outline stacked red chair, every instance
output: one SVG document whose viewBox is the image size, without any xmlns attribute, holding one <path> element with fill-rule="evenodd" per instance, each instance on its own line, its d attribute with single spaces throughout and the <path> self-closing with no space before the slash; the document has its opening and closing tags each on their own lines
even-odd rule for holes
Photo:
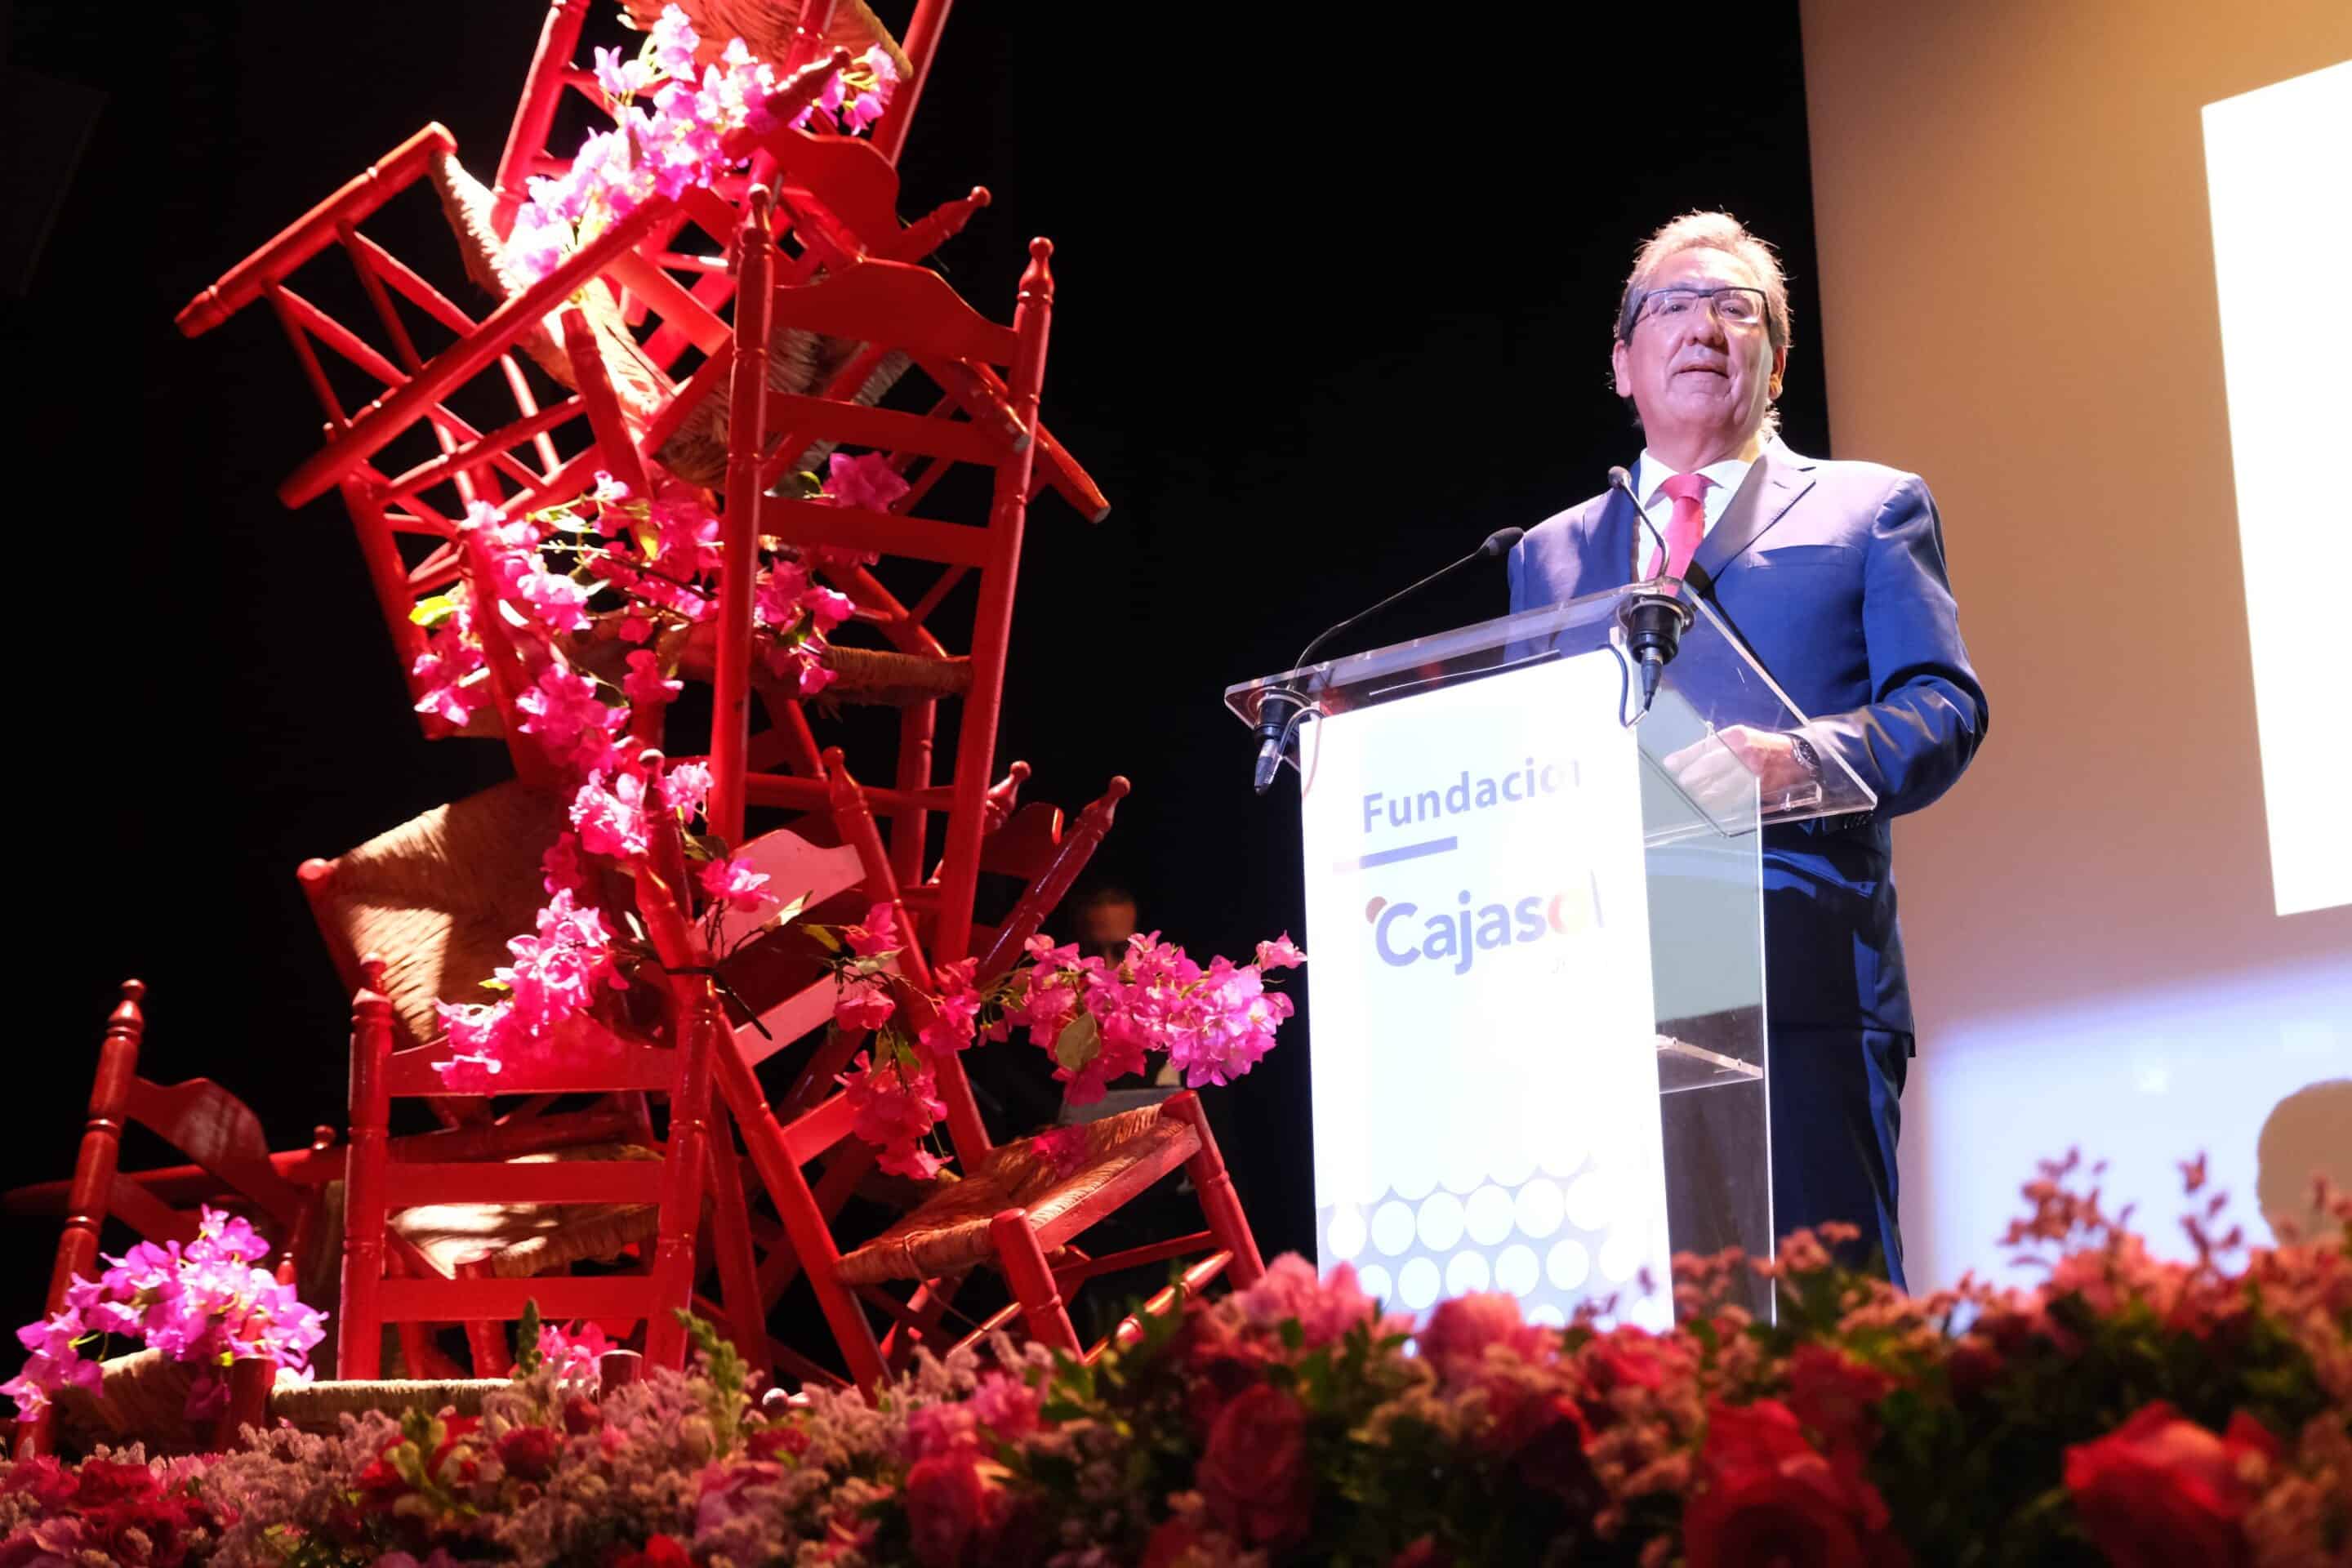
<svg viewBox="0 0 2352 1568">
<path fill-rule="evenodd" d="M 1008 326 L 975 310 L 923 261 L 988 205 L 984 188 L 907 224 L 893 166 L 936 53 L 947 3 L 919 0 L 903 47 L 855 0 L 688 0 L 704 54 L 734 35 L 777 68 L 772 95 L 723 141 L 718 176 L 650 195 L 538 267 L 517 260 L 534 178 L 562 174 L 569 161 L 550 150 L 567 118 L 611 127 L 610 59 L 581 66 L 587 0 L 554 0 L 492 181 L 475 181 L 439 125 L 422 130 L 200 294 L 179 317 L 191 336 L 267 302 L 326 419 L 325 437 L 279 488 L 291 508 L 339 492 L 427 735 L 499 737 L 514 757 L 506 803 L 564 800 L 567 765 L 532 733 L 528 700 L 547 660 L 486 554 L 486 531 L 616 485 L 634 497 L 700 493 L 721 516 L 717 611 L 660 657 L 712 688 L 710 834 L 813 906 L 899 910 L 911 983 L 954 959 L 1005 971 L 1107 832 L 1124 780 L 1076 820 L 1017 798 L 1030 770 L 996 758 L 1004 672 L 1030 500 L 1050 488 L 1093 521 L 1108 503 L 1040 414 L 1054 304 L 1049 244 L 1034 241 Z M 713 1309 L 755 1365 L 826 1377 L 818 1358 L 767 1339 L 765 1312 L 795 1277 L 814 1288 L 851 1380 L 867 1386 L 914 1344 L 936 1344 L 956 1284 L 983 1263 L 1001 1268 L 1016 1300 L 997 1318 L 1076 1350 L 1062 1299 L 1087 1277 L 1134 1263 L 1205 1252 L 1186 1279 L 1256 1275 L 1257 1251 L 1191 1096 L 1090 1131 L 1084 1182 L 1040 1184 L 1021 1143 L 992 1141 L 960 1069 L 941 1076 L 965 1204 L 1003 1201 L 976 1226 L 925 1199 L 874 1244 L 838 1246 L 832 1227 L 870 1172 L 833 1083 L 854 1043 L 829 1034 L 772 1096 L 760 1066 L 830 1019 L 831 987 L 739 931 L 699 929 L 677 846 L 653 848 L 608 893 L 642 923 L 667 971 L 657 1006 L 580 1026 L 587 1068 L 515 1074 L 495 1105 L 450 1093 L 436 1021 L 479 976 L 475 952 L 532 900 L 530 856 L 474 880 L 440 868 L 433 927 L 385 936 L 366 922 L 390 902 L 383 843 L 305 868 L 304 881 L 344 978 L 359 985 L 342 1315 L 348 1375 L 373 1375 L 379 1321 L 409 1323 L 402 1342 L 426 1355 L 416 1324 L 467 1323 L 477 1373 L 498 1371 L 520 1303 L 645 1321 L 654 1361 L 677 1357 L 671 1304 Z M 753 657 L 753 571 L 763 550 L 785 553 L 847 599 L 850 619 L 824 650 L 825 700 L 894 709 L 895 752 L 850 761 L 819 736 L 827 716 Z M 496 1237 L 464 1255 L 418 1238 L 413 1210 L 462 1200 L 488 1205 L 535 1237 L 530 1205 L 588 1205 L 642 1266 L 635 1276 L 546 1278 Z M 1143 1255 L 1089 1260 L 1074 1239 L 1104 1213 L 1180 1165 L 1201 1191 L 1208 1228 Z M 899 82 L 869 142 L 803 119 L 856 55 Z M 362 228 L 387 203 L 438 201 L 457 243 L 439 268 L 399 258 Z M 483 658 L 461 689 L 438 679 L 428 625 L 455 599 L 469 604 Z M 306 279 L 331 249 L 353 268 L 368 314 L 339 320 Z M 615 1123 L 663 1161 L 580 1159 L 581 1134 Z M 813 493 L 804 475 L 853 450 L 867 477 L 858 497 Z M 445 1125 L 402 1145 L 388 1118 L 394 1097 L 427 1100 Z M 988 476 L 982 515 L 937 510 L 958 464 Z M 635 743 L 685 752 L 661 699 L 632 712 Z M 992 921 L 980 896 L 990 872 L 1022 888 L 1011 917 Z M 613 627 L 600 620 L 563 657 L 618 659 Z M 480 796 L 443 809 L 451 821 L 504 808 Z M 604 1094 L 585 1112 L 556 1109 L 560 1095 Z M 440 831 L 420 818 L 385 841 Z M 626 0 L 639 26 L 659 7 Z"/>
</svg>

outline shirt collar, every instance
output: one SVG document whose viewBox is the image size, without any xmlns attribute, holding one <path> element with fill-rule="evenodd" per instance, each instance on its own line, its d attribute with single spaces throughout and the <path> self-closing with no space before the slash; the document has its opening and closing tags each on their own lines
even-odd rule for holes
<svg viewBox="0 0 2352 1568">
<path fill-rule="evenodd" d="M 1711 510 L 1736 493 L 1753 464 L 1748 460 L 1729 458 L 1705 467 L 1696 471 L 1711 480 L 1715 488 L 1706 493 Z M 1641 455 L 1635 472 L 1635 489 L 1645 510 L 1654 510 L 1660 500 L 1659 488 L 1679 471 L 1666 465 L 1645 447 Z"/>
</svg>

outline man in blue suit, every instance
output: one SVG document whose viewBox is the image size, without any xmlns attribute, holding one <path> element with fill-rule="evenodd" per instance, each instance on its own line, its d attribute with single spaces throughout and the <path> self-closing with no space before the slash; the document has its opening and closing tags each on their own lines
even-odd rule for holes
<svg viewBox="0 0 2352 1568">
<path fill-rule="evenodd" d="M 1896 1205 L 1897 1106 L 1915 1038 L 1891 875 L 1891 817 L 1928 805 L 1957 781 L 1986 733 L 1989 708 L 1960 637 L 1936 507 L 1919 477 L 1879 465 L 1802 458 L 1778 441 L 1772 405 L 1781 387 L 1790 338 L 1786 287 L 1775 256 L 1727 214 L 1702 212 L 1666 224 L 1641 251 L 1621 300 L 1612 359 L 1617 391 L 1636 409 L 1645 441 L 1633 485 L 1668 537 L 1661 553 L 1622 493 L 1606 491 L 1532 528 L 1508 559 L 1512 611 L 1541 606 L 1663 574 L 1711 584 L 1712 601 L 1811 722 L 1795 736 L 1731 728 L 1722 737 L 1758 774 L 1765 797 L 1801 785 L 1832 750 L 1877 794 L 1874 812 L 1766 829 L 1763 852 L 1773 1196 L 1778 1232 L 1834 1220 L 1857 1225 L 1898 1286 L 1904 1280 Z"/>
</svg>

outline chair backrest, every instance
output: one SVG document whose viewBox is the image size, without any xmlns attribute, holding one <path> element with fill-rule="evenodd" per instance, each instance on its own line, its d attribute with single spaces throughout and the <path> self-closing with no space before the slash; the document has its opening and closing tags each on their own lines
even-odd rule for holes
<svg viewBox="0 0 2352 1568">
<path fill-rule="evenodd" d="M 509 961 L 507 941 L 530 931 L 544 897 L 540 861 L 567 826 L 565 801 L 510 780 L 415 817 L 331 860 L 307 860 L 297 875 L 345 987 L 355 991 L 362 983 L 361 954 L 373 952 L 384 962 L 382 989 L 391 1003 L 397 1040 L 414 1047 L 441 1034 L 435 1005 L 482 1002 L 481 983 Z"/>
<path fill-rule="evenodd" d="M 975 961 L 974 980 L 983 985 L 1010 971 L 1019 961 L 1026 942 L 1068 891 L 1111 826 L 1118 805 L 1132 787 L 1125 777 L 1114 777 L 1103 796 L 1089 804 L 1041 864 L 1013 910 Z M 857 849 L 866 865 L 868 884 L 877 900 L 891 904 L 902 932 L 915 930 L 872 815 L 837 748 L 826 753 L 836 822 L 845 841 Z M 956 1052 L 933 1062 L 938 1095 L 948 1109 L 947 1121 L 951 1143 L 967 1170 L 974 1168 L 992 1148 Z M 929 991 L 934 984 L 930 962 L 911 939 L 898 959 L 900 971 L 917 987 Z"/>
<path fill-rule="evenodd" d="M 125 980 L 102 1040 L 46 1300 L 47 1313 L 60 1311 L 74 1277 L 95 1278 L 102 1232 L 110 1218 L 124 1224 L 148 1242 L 186 1244 L 199 1236 L 200 1214 L 174 1208 L 121 1169 L 121 1138 L 130 1123 L 146 1127 L 216 1181 L 221 1200 L 252 1210 L 276 1247 L 282 1271 L 309 1238 L 314 1195 L 278 1173 L 257 1116 L 225 1087 L 205 1078 L 163 1085 L 140 1076 L 137 1062 L 146 1026 L 143 982 Z M 47 1412 L 19 1428 L 25 1453 L 43 1451 L 50 1427 Z"/>
<path fill-rule="evenodd" d="M 777 282 L 782 265 L 764 195 L 753 193 L 735 244 L 739 281 L 723 560 L 748 563 L 756 539 L 776 537 L 803 549 L 902 650 L 939 658 L 946 651 L 923 623 L 964 577 L 978 574 L 980 606 L 961 688 L 954 779 L 946 792 L 931 793 L 932 700 L 910 703 L 903 721 L 896 791 L 886 800 L 901 872 L 919 880 L 929 811 L 947 808 L 949 847 L 937 920 L 942 953 L 960 954 L 969 932 L 979 841 L 988 827 L 1004 649 L 1035 438 L 1052 289 L 1045 242 L 1034 244 L 1013 328 L 988 321 L 931 272 L 887 260 L 856 260 L 811 283 Z M 908 353 L 944 393 L 929 415 L 867 407 L 844 398 L 769 392 L 763 364 L 772 326 L 783 323 Z M 718 621 L 711 825 L 722 838 L 741 837 L 750 785 L 751 611 L 747 594 L 722 587 Z M 892 466 L 911 473 L 907 492 L 888 509 L 812 502 L 764 493 L 813 442 L 845 440 L 891 454 Z M 992 469 L 992 497 L 985 527 L 914 515 L 940 476 L 959 461 Z M 878 553 L 937 566 L 931 586 L 909 607 L 864 566 L 836 567 L 841 553 Z M 1002 397 L 981 379 L 1006 366 Z"/>
<path fill-rule="evenodd" d="M 508 1063 L 488 1082 L 455 1093 L 580 1093 L 656 1090 L 668 1096 L 669 1114 L 663 1157 L 456 1163 L 415 1157 L 389 1159 L 389 1114 L 394 1098 L 442 1098 L 453 1093 L 437 1068 L 452 1058 L 445 1039 L 396 1050 L 386 966 L 372 953 L 361 961 L 364 983 L 354 1004 L 349 1170 L 342 1303 L 347 1334 L 338 1344 L 345 1376 L 376 1375 L 379 1325 L 387 1321 L 514 1319 L 531 1302 L 550 1316 L 644 1320 L 647 1326 L 646 1355 L 652 1364 L 676 1367 L 684 1358 L 684 1335 L 672 1312 L 691 1301 L 696 1237 L 709 1150 L 711 1055 L 724 1038 L 724 1020 L 709 974 L 671 972 L 666 979 L 667 1040 L 582 1013 L 560 1025 L 544 1050 Z M 444 1203 L 654 1205 L 657 1210 L 655 1252 L 644 1275 L 551 1279 L 387 1277 L 389 1216 L 401 1208 Z M 673 815 L 653 812 L 646 855 L 628 866 L 645 921 L 664 931 L 679 921 L 687 871 Z"/>
</svg>

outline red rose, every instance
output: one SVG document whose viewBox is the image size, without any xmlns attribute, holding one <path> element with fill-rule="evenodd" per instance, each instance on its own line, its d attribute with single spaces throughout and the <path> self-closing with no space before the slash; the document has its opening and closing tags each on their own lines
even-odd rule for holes
<svg viewBox="0 0 2352 1568">
<path fill-rule="evenodd" d="M 6 1490 L 29 1493 L 44 1513 L 63 1510 L 74 1501 L 79 1483 L 74 1472 L 53 1456 L 39 1455 L 19 1460 L 10 1468 L 4 1484 Z"/>
<path fill-rule="evenodd" d="M 1785 1568 L 1871 1568 L 1909 1562 L 1900 1542 L 1885 1532 L 1887 1511 L 1875 1489 L 1852 1473 L 1843 1474 L 1806 1443 L 1797 1417 L 1784 1404 L 1767 1400 L 1747 1406 L 1711 1405 L 1694 1496 L 1684 1516 L 1684 1541 L 1688 1568 L 1742 1568 L 1748 1564 L 1774 1563 Z"/>
<path fill-rule="evenodd" d="M 122 1464 L 92 1458 L 82 1462 L 79 1469 L 73 1500 L 76 1510 L 92 1510 L 125 1500 L 149 1500 L 156 1495 L 158 1489 L 153 1473 L 143 1464 Z"/>
<path fill-rule="evenodd" d="M 786 1421 L 754 1430 L 747 1438 L 747 1448 L 751 1458 L 761 1460 L 772 1460 L 780 1453 L 797 1458 L 806 1453 L 810 1446 L 809 1435 L 799 1422 Z"/>
<path fill-rule="evenodd" d="M 1477 1376 L 1489 1346 L 1503 1345 L 1530 1361 L 1539 1358 L 1548 1339 L 1546 1330 L 1523 1321 L 1517 1299 L 1500 1292 L 1475 1293 L 1444 1300 L 1434 1310 L 1426 1326 L 1415 1336 L 1419 1353 L 1446 1381 L 1461 1381 Z"/>
<path fill-rule="evenodd" d="M 1157 1527 L 1148 1540 L 1140 1568 L 1176 1568 L 1192 1550 L 1202 1543 L 1202 1533 L 1191 1524 L 1180 1519 L 1169 1519 Z"/>
<path fill-rule="evenodd" d="M 927 1568 L 954 1568 L 963 1561 L 967 1547 L 984 1524 L 987 1509 L 986 1486 L 971 1457 L 949 1454 L 921 1459 L 909 1468 L 901 1493 L 908 1515 L 915 1557 Z"/>
<path fill-rule="evenodd" d="M 1587 1452 L 1593 1435 L 1580 1406 L 1563 1395 L 1538 1402 L 1532 1401 L 1516 1412 L 1511 1426 L 1525 1435 L 1515 1448 L 1515 1468 L 1527 1484 L 1574 1504 L 1591 1500 L 1599 1486 Z"/>
<path fill-rule="evenodd" d="M 1437 1544 L 1432 1536 L 1423 1535 L 1407 1545 L 1390 1560 L 1388 1568 L 1449 1568 L 1454 1558 Z"/>
<path fill-rule="evenodd" d="M 1654 1391 L 1664 1386 L 1667 1370 L 1656 1354 L 1654 1342 L 1643 1331 L 1619 1331 L 1588 1342 L 1574 1357 L 1575 1364 L 1590 1394 L 1600 1401 L 1621 1387 L 1636 1387 Z"/>
<path fill-rule="evenodd" d="M 1791 1354 L 1788 1368 L 1790 1391 L 1787 1402 L 1801 1422 L 1832 1447 L 1859 1453 L 1867 1451 L 1876 1442 L 1877 1426 L 1872 1407 L 1895 1387 L 1893 1378 L 1827 1345 L 1807 1342 Z"/>
<path fill-rule="evenodd" d="M 2065 1450 L 2063 1478 L 2086 1533 L 2117 1568 L 2163 1568 L 2175 1564 L 2216 1568 L 2247 1563 L 2250 1552 L 2240 1523 L 2259 1490 L 2245 1473 L 2278 1458 L 2279 1446 L 2267 1431 L 2241 1410 L 2221 1436 L 2187 1419 L 2164 1402 L 2146 1405 L 2108 1436 Z"/>
<path fill-rule="evenodd" d="M 551 1472 L 559 1440 L 551 1429 L 533 1426 L 513 1427 L 499 1439 L 495 1450 L 509 1474 L 529 1483 L 544 1480 Z"/>
<path fill-rule="evenodd" d="M 677 1540 L 666 1534 L 656 1534 L 648 1540 L 641 1550 L 625 1552 L 614 1559 L 611 1568 L 694 1568 L 690 1556 Z"/>
<path fill-rule="evenodd" d="M 1196 1485 L 1220 1524 L 1246 1545 L 1283 1546 L 1303 1541 L 1307 1534 L 1314 1505 L 1314 1478 L 1307 1456 L 1306 1411 L 1288 1392 L 1261 1383 L 1228 1401 L 1218 1414 L 1196 1473 Z"/>
<path fill-rule="evenodd" d="M 596 1430 L 602 1424 L 601 1410 L 597 1404 L 579 1394 L 572 1394 L 565 1399 L 562 1418 L 566 1432 L 572 1436 L 581 1436 Z"/>
</svg>

